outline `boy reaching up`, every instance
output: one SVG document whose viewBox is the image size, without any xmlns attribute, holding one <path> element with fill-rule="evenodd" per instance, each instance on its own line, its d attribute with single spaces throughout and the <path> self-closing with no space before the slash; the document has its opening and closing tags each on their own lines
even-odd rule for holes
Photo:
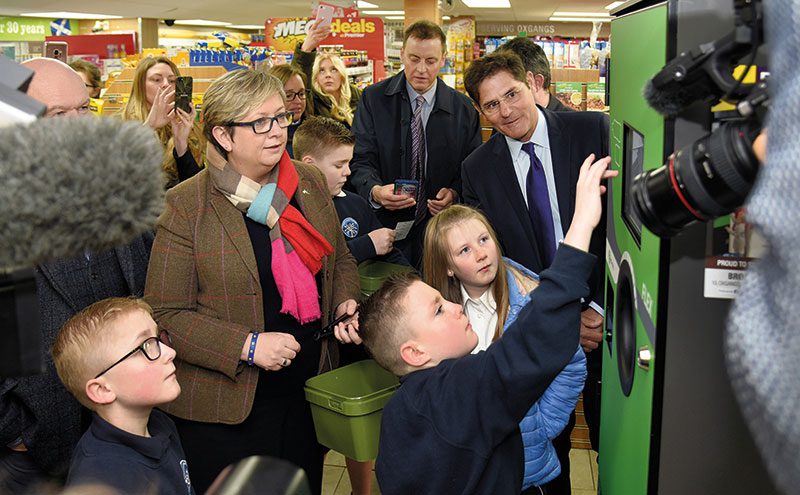
<svg viewBox="0 0 800 495">
<path fill-rule="evenodd" d="M 602 179 L 618 175 L 616 171 L 608 171 L 609 157 L 594 162 L 591 154 L 582 165 L 576 187 L 575 216 L 550 268 L 544 270 L 529 302 L 503 336 L 482 353 L 470 354 L 478 341 L 460 304 L 451 303 L 413 274 L 391 278 L 360 309 L 360 336 L 372 356 L 381 366 L 401 377 L 401 385 L 383 411 L 376 472 L 383 495 L 442 493 L 520 494 L 523 477 L 523 445 L 518 422 L 570 360 L 579 342 L 581 299 L 590 292 L 587 282 L 596 258 L 587 252 L 593 230 L 601 216 Z"/>
<path fill-rule="evenodd" d="M 141 298 L 108 298 L 92 304 L 70 319 L 57 336 L 52 353 L 59 377 L 80 403 L 94 412 L 91 425 L 75 448 L 66 486 L 100 483 L 125 493 L 194 494 L 186 460 L 175 425 L 165 414 L 152 408 L 173 401 L 180 393 L 173 362 L 175 354 L 165 331 L 159 331 L 151 316 L 152 310 Z"/>
</svg>

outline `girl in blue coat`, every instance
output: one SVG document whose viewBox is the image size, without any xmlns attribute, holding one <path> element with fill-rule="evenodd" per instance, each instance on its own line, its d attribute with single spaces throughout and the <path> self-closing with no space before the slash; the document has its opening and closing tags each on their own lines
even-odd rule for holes
<svg viewBox="0 0 800 495">
<path fill-rule="evenodd" d="M 461 205 L 452 205 L 435 216 L 428 224 L 425 236 L 423 270 L 426 283 L 438 290 L 448 300 L 461 303 L 479 340 L 473 353 L 485 350 L 511 324 L 528 301 L 531 293 L 538 285 L 538 275 L 511 260 L 502 257 L 495 232 L 484 215 L 472 208 Z M 582 391 L 586 375 L 586 357 L 579 346 L 571 361 L 554 380 L 539 400 L 534 403 L 520 424 L 524 450 L 525 469 L 523 490 L 544 484 L 558 476 L 561 469 L 552 441 L 565 427 Z"/>
</svg>

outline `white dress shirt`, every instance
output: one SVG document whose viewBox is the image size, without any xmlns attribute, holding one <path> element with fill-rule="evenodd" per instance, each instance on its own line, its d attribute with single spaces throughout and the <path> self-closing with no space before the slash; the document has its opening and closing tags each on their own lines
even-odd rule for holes
<svg viewBox="0 0 800 495">
<path fill-rule="evenodd" d="M 496 308 L 496 303 L 491 289 L 487 290 L 478 298 L 471 298 L 461 283 L 461 289 L 464 311 L 467 316 L 472 327 L 478 337 L 478 343 L 476 347 L 472 352 L 473 354 L 486 349 L 492 343 L 498 318 Z"/>
</svg>

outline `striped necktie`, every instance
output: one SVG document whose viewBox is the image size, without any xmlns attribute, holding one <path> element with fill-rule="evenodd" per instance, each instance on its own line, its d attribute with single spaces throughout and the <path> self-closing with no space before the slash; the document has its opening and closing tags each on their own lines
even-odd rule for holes
<svg viewBox="0 0 800 495">
<path fill-rule="evenodd" d="M 426 150 L 425 133 L 422 118 L 422 111 L 425 100 L 423 96 L 419 95 L 415 100 L 416 104 L 411 125 L 412 148 L 411 163 L 411 174 L 412 178 L 418 181 L 416 201 L 415 222 L 421 221 L 424 217 L 427 210 L 424 180 L 425 170 L 425 160 Z"/>
</svg>

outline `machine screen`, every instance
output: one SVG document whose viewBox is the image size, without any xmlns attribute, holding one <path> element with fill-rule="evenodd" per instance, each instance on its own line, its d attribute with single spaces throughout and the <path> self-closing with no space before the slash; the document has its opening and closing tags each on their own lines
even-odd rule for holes
<svg viewBox="0 0 800 495">
<path fill-rule="evenodd" d="M 624 126 L 624 150 L 622 170 L 623 180 L 623 188 L 622 207 L 623 219 L 629 231 L 636 241 L 637 245 L 641 245 L 641 236 L 642 224 L 633 207 L 633 203 L 631 187 L 635 177 L 643 172 L 644 168 L 644 136 L 626 123 Z"/>
</svg>

